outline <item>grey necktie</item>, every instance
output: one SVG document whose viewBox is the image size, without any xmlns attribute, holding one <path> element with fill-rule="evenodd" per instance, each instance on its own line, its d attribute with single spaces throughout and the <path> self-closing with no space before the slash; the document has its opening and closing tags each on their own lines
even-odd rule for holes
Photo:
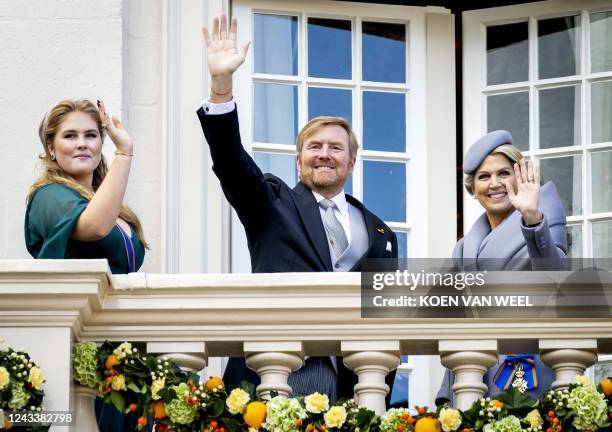
<svg viewBox="0 0 612 432">
<path fill-rule="evenodd" d="M 333 259 L 337 260 L 348 247 L 348 242 L 346 234 L 343 227 L 334 214 L 334 208 L 336 205 L 332 200 L 324 199 L 319 202 L 320 206 L 325 210 L 323 218 L 324 226 L 328 236 L 328 240 L 332 251 Z"/>
</svg>

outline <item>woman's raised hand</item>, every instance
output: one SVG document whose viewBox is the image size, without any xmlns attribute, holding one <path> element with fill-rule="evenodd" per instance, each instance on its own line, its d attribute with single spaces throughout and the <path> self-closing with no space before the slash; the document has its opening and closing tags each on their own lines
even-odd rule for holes
<svg viewBox="0 0 612 432">
<path fill-rule="evenodd" d="M 543 216 L 539 208 L 540 178 L 539 167 L 533 165 L 532 161 L 526 161 L 523 159 L 518 163 L 513 164 L 517 187 L 516 192 L 510 183 L 505 184 L 509 199 L 514 208 L 520 212 L 526 225 L 536 225 L 542 221 Z"/>
</svg>

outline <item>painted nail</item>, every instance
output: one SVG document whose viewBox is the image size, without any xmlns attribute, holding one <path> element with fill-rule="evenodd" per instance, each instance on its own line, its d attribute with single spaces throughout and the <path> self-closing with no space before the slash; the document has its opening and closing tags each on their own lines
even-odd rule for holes
<svg viewBox="0 0 612 432">
<path fill-rule="evenodd" d="M 100 107 L 100 100 L 97 100 L 97 106 Z"/>
</svg>

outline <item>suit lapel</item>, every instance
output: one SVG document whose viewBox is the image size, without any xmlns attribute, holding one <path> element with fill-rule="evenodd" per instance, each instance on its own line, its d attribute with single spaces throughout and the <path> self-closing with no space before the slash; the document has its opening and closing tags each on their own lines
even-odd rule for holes
<svg viewBox="0 0 612 432">
<path fill-rule="evenodd" d="M 320 259 L 326 271 L 333 271 L 330 253 L 327 239 L 321 217 L 318 205 L 314 196 L 311 192 L 303 183 L 299 182 L 297 186 L 294 188 L 296 205 L 303 224 L 316 252 Z"/>
<path fill-rule="evenodd" d="M 383 257 L 384 246 L 379 253 L 379 245 L 380 241 L 385 239 L 384 235 L 381 235 L 378 229 L 383 229 L 383 227 L 379 225 L 377 221 L 361 202 L 350 195 L 346 194 L 346 198 L 349 203 L 360 210 L 364 217 L 368 239 L 368 249 L 356 265 L 358 265 L 364 258 L 371 257 Z"/>
</svg>

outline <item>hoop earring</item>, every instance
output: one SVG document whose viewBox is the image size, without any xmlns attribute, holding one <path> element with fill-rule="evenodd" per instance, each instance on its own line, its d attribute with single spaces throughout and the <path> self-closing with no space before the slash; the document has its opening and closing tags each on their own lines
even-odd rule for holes
<svg viewBox="0 0 612 432">
<path fill-rule="evenodd" d="M 56 155 L 54 153 L 50 153 L 50 156 L 49 157 L 51 161 L 55 161 L 56 159 Z"/>
</svg>

